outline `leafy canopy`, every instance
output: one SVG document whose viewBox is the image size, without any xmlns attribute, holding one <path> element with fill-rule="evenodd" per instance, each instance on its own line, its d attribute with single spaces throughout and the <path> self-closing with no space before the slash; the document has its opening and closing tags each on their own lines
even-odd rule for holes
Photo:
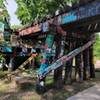
<svg viewBox="0 0 100 100">
<path fill-rule="evenodd" d="M 70 3 L 78 1 L 79 0 L 16 0 L 16 1 L 18 5 L 18 9 L 16 13 L 19 19 L 21 20 L 22 24 L 25 24 L 33 22 L 35 19 L 36 18 L 42 19 L 42 18 L 48 14 L 54 13 L 57 9 L 62 8 L 66 5 Z"/>
<path fill-rule="evenodd" d="M 6 0 L 0 0 L 0 21 L 3 21 L 5 17 L 9 19 L 9 15 L 7 9 L 5 5 L 5 2 L 7 4 Z"/>
</svg>

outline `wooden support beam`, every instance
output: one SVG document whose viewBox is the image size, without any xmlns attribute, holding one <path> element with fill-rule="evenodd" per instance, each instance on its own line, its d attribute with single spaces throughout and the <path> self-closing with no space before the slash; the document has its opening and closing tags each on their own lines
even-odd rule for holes
<svg viewBox="0 0 100 100">
<path fill-rule="evenodd" d="M 94 65 L 94 61 L 93 57 L 94 59 L 93 54 L 93 44 L 90 48 L 89 46 L 89 60 L 90 72 L 90 78 L 95 78 L 95 69 Z"/>
<path fill-rule="evenodd" d="M 70 60 L 66 62 L 65 70 L 64 81 L 65 84 L 71 84 L 72 80 L 72 67 L 73 59 L 70 59 Z M 73 50 L 73 44 L 70 40 L 69 43 L 67 47 L 68 48 L 64 48 L 68 50 L 66 51 L 69 52 Z"/>
<path fill-rule="evenodd" d="M 89 78 L 90 78 L 90 71 L 89 58 L 89 48 L 88 48 L 84 51 L 83 52 L 83 58 L 84 62 L 83 73 L 83 79 L 85 80 Z"/>
<path fill-rule="evenodd" d="M 82 53 L 81 53 L 77 55 L 75 59 L 76 59 L 76 64 L 78 75 L 79 82 L 82 82 L 83 80 L 83 58 Z"/>
<path fill-rule="evenodd" d="M 58 89 L 61 88 L 62 88 L 63 80 L 62 79 L 62 75 L 63 67 L 60 67 L 54 71 L 54 87 Z M 61 50 L 63 46 L 61 42 L 62 42 L 62 38 L 61 35 L 58 34 L 56 38 L 56 54 L 55 59 L 58 59 L 61 55 Z M 63 66 L 63 65 L 62 64 L 62 66 Z"/>
<path fill-rule="evenodd" d="M 83 56 L 82 52 L 78 54 L 78 56 L 77 54 L 75 58 L 76 70 L 76 76 L 78 73 L 78 81 L 81 82 L 83 81 Z M 82 46 L 82 41 L 77 41 L 76 43 L 76 47 Z"/>
</svg>

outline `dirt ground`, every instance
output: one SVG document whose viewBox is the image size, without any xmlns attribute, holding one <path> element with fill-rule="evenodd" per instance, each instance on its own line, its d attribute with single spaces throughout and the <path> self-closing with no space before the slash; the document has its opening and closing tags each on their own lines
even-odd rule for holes
<svg viewBox="0 0 100 100">
<path fill-rule="evenodd" d="M 47 84 L 48 89 L 46 93 L 42 94 L 38 94 L 35 90 L 36 79 L 32 79 L 27 85 L 23 84 L 25 85 L 16 85 L 16 82 L 14 81 L 8 81 L 8 80 L 3 78 L 1 79 L 0 80 L 0 100 L 64 100 L 73 95 L 74 95 L 79 92 L 94 85 L 98 83 L 100 83 L 100 71 L 97 71 L 96 73 L 96 77 L 95 79 L 87 80 L 82 83 L 77 82 L 73 81 L 71 85 L 64 85 L 62 89 L 58 90 L 54 89 L 53 88 L 51 84 L 52 82 L 51 80 L 53 79 L 49 78 L 48 79 L 48 84 L 47 82 L 48 86 Z"/>
</svg>

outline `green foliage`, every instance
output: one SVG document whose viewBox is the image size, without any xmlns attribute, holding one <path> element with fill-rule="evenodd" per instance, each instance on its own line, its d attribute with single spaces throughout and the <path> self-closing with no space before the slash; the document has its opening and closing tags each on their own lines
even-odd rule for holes
<svg viewBox="0 0 100 100">
<path fill-rule="evenodd" d="M 9 18 L 9 15 L 7 9 L 5 5 L 6 2 L 7 4 L 6 0 L 0 0 L 0 10 L 3 10 L 1 11 L 0 12 L 0 21 L 3 21 L 5 17 L 8 18 Z M 4 2 L 5 2 L 5 3 L 4 4 Z"/>
<path fill-rule="evenodd" d="M 100 61 L 100 37 L 97 33 L 96 38 L 96 42 L 94 46 L 94 56 L 97 58 L 95 59 L 99 59 Z"/>
<path fill-rule="evenodd" d="M 3 60 L 3 57 L 0 53 L 0 61 Z"/>
<path fill-rule="evenodd" d="M 4 8 L 3 0 L 0 0 L 0 8 Z"/>
<path fill-rule="evenodd" d="M 16 1 L 18 4 L 18 9 L 16 13 L 18 17 L 22 22 L 22 24 L 25 24 L 33 22 L 35 19 L 36 18 L 42 19 L 42 18 L 48 14 L 54 13 L 56 10 L 60 8 L 64 8 L 66 4 L 67 5 L 69 3 L 79 1 L 77 0 L 16 0 Z"/>
<path fill-rule="evenodd" d="M 21 25 L 13 25 L 12 24 L 11 29 L 19 29 L 24 27 Z"/>
</svg>

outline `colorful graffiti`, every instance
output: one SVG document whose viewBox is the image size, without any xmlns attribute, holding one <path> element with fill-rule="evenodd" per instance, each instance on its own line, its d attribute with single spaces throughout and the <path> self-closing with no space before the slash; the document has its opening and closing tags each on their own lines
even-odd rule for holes
<svg viewBox="0 0 100 100">
<path fill-rule="evenodd" d="M 60 25 L 64 24 L 68 24 L 79 20 L 95 16 L 100 15 L 100 1 L 94 1 L 94 2 L 84 6 L 78 8 L 73 11 L 68 12 L 58 16 L 55 18 L 54 16 L 53 20 L 51 17 L 51 19 L 39 24 L 35 25 L 36 26 L 31 26 L 31 28 L 29 27 L 20 31 L 19 34 L 20 35 L 28 35 L 33 33 L 38 32 L 40 31 L 45 32 L 49 31 L 49 22 L 53 24 L 54 24 L 55 21 L 56 23 L 56 24 Z"/>
<path fill-rule="evenodd" d="M 68 61 L 72 58 L 76 56 L 78 54 L 83 51 L 90 46 L 96 41 L 94 40 L 92 40 L 90 41 L 83 46 L 78 48 L 74 50 L 68 54 L 64 56 L 59 59 L 54 63 L 43 70 L 41 71 L 39 71 L 39 76 L 40 78 L 44 78 L 49 72 L 56 69 L 62 65 L 67 61 Z"/>
</svg>

